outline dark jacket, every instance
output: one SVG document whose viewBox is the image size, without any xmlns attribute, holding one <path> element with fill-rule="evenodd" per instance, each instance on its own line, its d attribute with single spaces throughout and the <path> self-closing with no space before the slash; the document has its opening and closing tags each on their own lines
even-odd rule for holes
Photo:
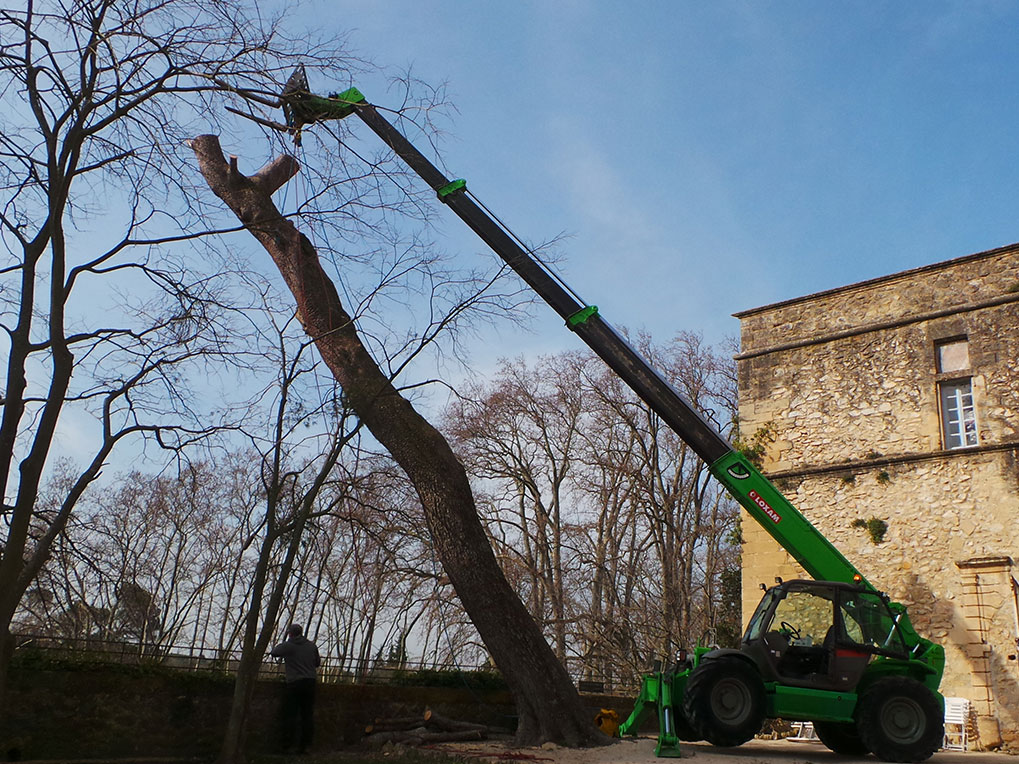
<svg viewBox="0 0 1019 764">
<path fill-rule="evenodd" d="M 290 638 L 273 648 L 270 653 L 271 656 L 285 659 L 285 677 L 287 682 L 292 682 L 303 679 L 316 679 L 316 669 L 320 664 L 320 657 L 316 645 L 303 636 Z"/>
</svg>

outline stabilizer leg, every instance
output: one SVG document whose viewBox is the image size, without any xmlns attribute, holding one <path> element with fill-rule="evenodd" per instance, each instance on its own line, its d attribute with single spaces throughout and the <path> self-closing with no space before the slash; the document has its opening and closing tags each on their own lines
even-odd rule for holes
<svg viewBox="0 0 1019 764">
<path fill-rule="evenodd" d="M 674 710 L 672 704 L 672 682 L 660 671 L 644 677 L 641 692 L 635 702 L 633 711 L 619 729 L 620 736 L 637 736 L 641 722 L 651 708 L 657 709 L 659 733 L 655 753 L 659 757 L 681 757 L 679 739 L 676 733 Z"/>
</svg>

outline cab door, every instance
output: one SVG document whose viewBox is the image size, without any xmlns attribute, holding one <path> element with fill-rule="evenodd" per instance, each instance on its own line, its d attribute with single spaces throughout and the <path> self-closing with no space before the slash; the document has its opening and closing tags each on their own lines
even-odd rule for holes
<svg viewBox="0 0 1019 764">
<path fill-rule="evenodd" d="M 834 690 L 851 690 L 857 686 L 871 660 L 877 655 L 900 658 L 906 658 L 908 653 L 895 616 L 889 610 L 886 598 L 875 592 L 843 589 L 839 591 L 839 604 L 836 616 L 836 632 L 833 638 L 833 651 L 831 659 L 831 675 Z"/>
<path fill-rule="evenodd" d="M 832 684 L 831 674 L 838 596 L 836 588 L 828 584 L 808 581 L 790 581 L 773 589 L 769 607 L 745 638 L 744 651 L 752 655 L 766 678 L 794 686 L 830 689 Z"/>
<path fill-rule="evenodd" d="M 777 632 L 779 639 L 786 640 L 788 644 L 776 661 L 776 674 L 781 682 L 791 685 L 827 689 L 830 684 L 831 660 L 834 648 L 832 637 L 834 632 L 836 599 L 834 590 L 825 586 L 813 586 L 802 589 L 791 589 L 783 600 L 776 606 L 770 634 Z"/>
</svg>

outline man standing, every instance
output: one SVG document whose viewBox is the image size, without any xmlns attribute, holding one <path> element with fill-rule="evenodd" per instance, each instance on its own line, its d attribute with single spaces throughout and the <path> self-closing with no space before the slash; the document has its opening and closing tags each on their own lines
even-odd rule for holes
<svg viewBox="0 0 1019 764">
<path fill-rule="evenodd" d="M 284 732 L 283 739 L 284 749 L 289 749 L 297 732 L 297 753 L 305 753 L 312 742 L 314 728 L 313 715 L 317 668 L 320 664 L 320 657 L 316 645 L 303 636 L 303 628 L 293 623 L 287 630 L 287 640 L 271 649 L 270 655 L 285 660 L 286 695 L 284 701 Z"/>
</svg>

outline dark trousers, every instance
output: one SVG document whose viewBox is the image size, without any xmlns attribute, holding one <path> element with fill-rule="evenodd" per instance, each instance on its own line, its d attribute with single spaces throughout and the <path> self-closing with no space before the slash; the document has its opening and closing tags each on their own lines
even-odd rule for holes
<svg viewBox="0 0 1019 764">
<path fill-rule="evenodd" d="M 311 745 L 314 731 L 314 723 L 313 716 L 316 681 L 312 679 L 300 679 L 286 684 L 283 712 L 283 749 L 290 749 L 296 740 L 298 751 L 304 751 Z"/>
</svg>

